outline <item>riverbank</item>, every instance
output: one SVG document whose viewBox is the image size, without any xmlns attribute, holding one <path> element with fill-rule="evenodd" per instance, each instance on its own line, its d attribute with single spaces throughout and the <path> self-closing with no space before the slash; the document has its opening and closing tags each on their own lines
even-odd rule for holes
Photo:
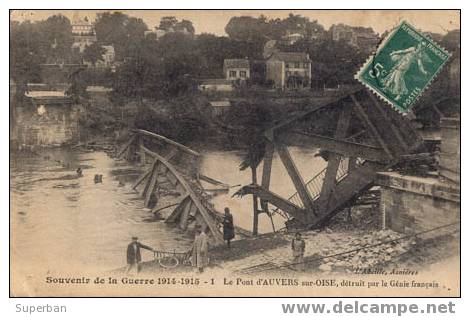
<svg viewBox="0 0 470 317">
<path fill-rule="evenodd" d="M 376 210 L 359 210 L 353 214 L 353 221 L 348 221 L 346 215 L 338 215 L 329 226 L 321 230 L 307 231 L 302 232 L 302 237 L 307 245 L 304 256 L 304 264 L 300 267 L 292 266 L 292 259 L 291 242 L 294 237 L 295 232 L 284 231 L 259 235 L 233 241 L 229 250 L 226 245 L 217 246 L 210 249 L 210 265 L 206 270 L 207 274 L 246 275 L 264 275 L 281 274 L 285 275 L 310 274 L 355 274 L 373 271 L 389 270 L 409 274 L 425 270 L 432 265 L 436 265 L 453 257 L 459 252 L 459 235 L 457 231 L 447 230 L 432 238 L 400 234 L 391 230 L 381 230 L 377 225 L 381 214 Z M 188 265 L 181 265 L 176 268 L 164 268 L 155 261 L 149 261 L 142 264 L 142 275 L 157 274 L 168 272 L 194 272 L 193 268 Z"/>
</svg>

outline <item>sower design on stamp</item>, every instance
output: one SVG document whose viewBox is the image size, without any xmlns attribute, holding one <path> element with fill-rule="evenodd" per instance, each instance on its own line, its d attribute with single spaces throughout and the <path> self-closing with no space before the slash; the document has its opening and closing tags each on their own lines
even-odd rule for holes
<svg viewBox="0 0 470 317">
<path fill-rule="evenodd" d="M 372 55 L 356 75 L 355 78 L 366 86 L 401 113 L 406 114 L 412 107 L 440 71 L 451 55 L 451 54 L 407 23 L 403 21 L 378 48 L 377 52 Z"/>
</svg>

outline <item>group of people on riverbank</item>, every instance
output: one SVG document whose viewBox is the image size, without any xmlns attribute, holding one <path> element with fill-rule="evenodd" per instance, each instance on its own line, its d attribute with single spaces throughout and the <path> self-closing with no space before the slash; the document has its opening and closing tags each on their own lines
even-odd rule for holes
<svg viewBox="0 0 470 317">
<path fill-rule="evenodd" d="M 202 273 L 209 264 L 209 239 L 207 233 L 207 228 L 203 228 L 202 226 L 196 226 L 196 232 L 193 244 L 190 253 L 191 263 L 198 273 Z M 141 254 L 139 249 L 146 249 L 152 252 L 156 252 L 154 249 L 139 242 L 137 237 L 132 237 L 132 242 L 128 245 L 127 252 L 127 262 L 128 264 L 126 272 L 129 273 L 132 269 L 136 272 L 140 271 Z M 291 243 L 291 247 L 293 258 L 293 267 L 295 270 L 302 271 L 303 267 L 305 248 L 305 242 L 302 238 L 301 233 L 297 232 Z M 233 217 L 229 208 L 224 208 L 224 216 L 222 220 L 223 230 L 223 237 L 227 244 L 227 248 L 231 249 L 231 241 L 235 236 Z"/>
<path fill-rule="evenodd" d="M 191 265 L 196 268 L 199 273 L 202 273 L 209 263 L 209 240 L 207 234 L 207 228 L 197 225 L 195 237 L 191 251 Z M 131 243 L 127 246 L 127 263 L 128 265 L 126 271 L 128 273 L 132 271 L 139 272 L 140 270 L 141 254 L 140 249 L 146 249 L 152 252 L 156 251 L 152 248 L 139 242 L 137 237 L 134 236 Z M 224 216 L 222 220 L 224 241 L 227 241 L 227 247 L 230 248 L 230 242 L 235 236 L 233 218 L 229 208 L 225 208 L 224 212 L 225 212 Z"/>
</svg>

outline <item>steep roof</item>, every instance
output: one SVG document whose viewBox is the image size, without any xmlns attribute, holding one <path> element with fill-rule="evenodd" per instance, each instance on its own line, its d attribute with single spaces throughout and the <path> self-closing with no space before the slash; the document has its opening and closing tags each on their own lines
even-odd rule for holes
<svg viewBox="0 0 470 317">
<path fill-rule="evenodd" d="M 250 66 L 249 60 L 247 59 L 225 59 L 224 62 L 224 68 L 249 68 Z"/>
<path fill-rule="evenodd" d="M 301 53 L 295 52 L 277 52 L 273 54 L 273 56 L 269 59 L 276 60 L 287 62 L 309 62 L 311 61 L 308 54 L 307 53 L 299 52 Z"/>
</svg>

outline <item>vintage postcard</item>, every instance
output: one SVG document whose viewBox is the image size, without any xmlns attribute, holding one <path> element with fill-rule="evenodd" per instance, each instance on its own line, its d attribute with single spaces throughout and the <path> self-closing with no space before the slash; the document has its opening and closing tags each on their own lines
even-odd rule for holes
<svg viewBox="0 0 470 317">
<path fill-rule="evenodd" d="M 10 17 L 10 297 L 238 297 L 386 297 L 460 297 L 460 10 L 111 10 L 11 10 Z"/>
</svg>

